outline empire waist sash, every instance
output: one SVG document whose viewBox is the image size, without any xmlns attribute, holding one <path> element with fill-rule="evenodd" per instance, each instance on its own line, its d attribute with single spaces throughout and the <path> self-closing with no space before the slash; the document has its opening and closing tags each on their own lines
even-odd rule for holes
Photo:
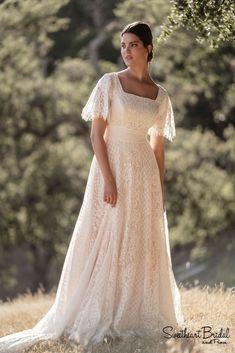
<svg viewBox="0 0 235 353">
<path fill-rule="evenodd" d="M 133 142 L 144 143 L 148 142 L 147 137 L 147 133 L 146 129 L 140 129 L 137 131 L 131 128 L 128 128 L 124 126 L 114 125 L 108 125 L 106 129 L 104 137 L 105 141 L 108 140 L 116 140 L 126 142 Z"/>
</svg>

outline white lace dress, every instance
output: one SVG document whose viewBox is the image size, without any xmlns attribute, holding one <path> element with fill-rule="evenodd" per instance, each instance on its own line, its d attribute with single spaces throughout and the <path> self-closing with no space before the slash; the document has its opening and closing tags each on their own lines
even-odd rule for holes
<svg viewBox="0 0 235 353">
<path fill-rule="evenodd" d="M 54 303 L 49 311 L 33 328 L 0 338 L 0 352 L 18 352 L 41 340 L 58 338 L 63 333 L 68 333 L 70 339 L 85 346 L 92 342 L 101 342 L 105 335 L 113 336 L 144 335 L 162 331 L 163 326 L 170 325 L 178 328 L 185 323 L 181 309 L 180 294 L 173 274 L 170 251 L 167 218 L 163 208 L 159 168 L 153 151 L 147 139 L 147 134 L 163 135 L 172 142 L 176 134 L 172 106 L 166 89 L 159 85 L 159 93 L 155 100 L 124 92 L 117 73 L 113 72 L 103 75 L 94 88 L 82 112 L 82 118 L 87 121 L 100 117 L 108 122 L 105 137 L 110 165 L 116 181 L 118 196 L 115 208 L 103 201 L 103 178 L 95 154 L 92 160 L 83 201 L 67 252 Z"/>
</svg>

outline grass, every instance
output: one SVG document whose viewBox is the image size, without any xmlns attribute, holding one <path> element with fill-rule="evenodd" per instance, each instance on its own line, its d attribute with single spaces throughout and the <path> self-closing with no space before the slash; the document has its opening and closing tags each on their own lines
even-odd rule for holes
<svg viewBox="0 0 235 353">
<path fill-rule="evenodd" d="M 230 337 L 226 344 L 212 343 L 214 344 L 202 344 L 203 338 L 198 338 L 188 339 L 184 338 L 158 339 L 156 341 L 140 338 L 117 339 L 113 341 L 108 338 L 102 343 L 90 347 L 90 352 L 101 353 L 215 353 L 235 353 L 235 288 L 226 288 L 222 283 L 213 287 L 205 286 L 204 287 L 196 286 L 190 288 L 180 285 L 181 298 L 184 316 L 188 323 L 187 330 L 195 333 L 202 326 L 208 325 L 212 327 L 213 332 L 218 332 L 222 326 L 225 330 L 228 326 Z M 37 293 L 33 295 L 30 292 L 20 295 L 16 298 L 0 304 L 0 336 L 16 332 L 30 328 L 36 324 L 49 309 L 54 302 L 55 293 L 45 294 L 40 288 Z M 75 343 L 69 341 L 66 336 L 62 336 L 58 341 L 47 341 L 39 343 L 24 351 L 26 353 L 79 353 L 88 352 L 88 350 Z"/>
</svg>

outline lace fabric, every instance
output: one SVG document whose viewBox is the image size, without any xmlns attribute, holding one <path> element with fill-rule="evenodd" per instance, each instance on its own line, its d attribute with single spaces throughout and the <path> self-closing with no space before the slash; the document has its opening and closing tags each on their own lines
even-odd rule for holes
<svg viewBox="0 0 235 353">
<path fill-rule="evenodd" d="M 93 89 L 88 99 L 86 104 L 82 110 L 82 111 L 81 115 L 83 120 L 90 121 L 88 120 L 93 120 L 96 118 L 103 118 L 104 120 L 108 120 L 110 113 L 110 109 L 111 101 L 110 97 L 111 87 L 111 82 L 110 78 L 108 74 L 104 74 L 98 81 L 97 83 Z"/>
<path fill-rule="evenodd" d="M 149 136 L 154 135 L 161 135 L 171 141 L 176 137 L 175 120 L 171 100 L 167 91 L 164 87 L 158 84 L 159 88 L 159 92 L 157 97 L 155 100 L 125 92 L 122 88 L 116 73 L 112 73 L 108 74 L 104 74 L 99 80 L 93 89 L 82 111 L 82 119 L 86 121 L 91 121 L 97 118 L 102 118 L 112 124 L 117 124 L 119 119 L 111 118 L 113 94 L 117 94 L 122 95 L 125 101 L 125 96 L 127 96 L 128 100 L 132 102 L 134 111 L 134 106 L 139 99 L 143 103 L 145 110 L 147 103 L 150 107 L 154 102 L 155 111 L 154 109 L 155 116 L 155 120 L 152 125 L 148 127 L 147 133 Z M 139 127 L 131 115 L 131 121 L 129 121 L 129 127 L 132 128 Z M 120 124 L 123 125 L 122 119 L 120 119 Z M 126 118 L 126 124 L 128 123 Z"/>
<path fill-rule="evenodd" d="M 63 333 L 67 334 L 70 340 L 77 342 L 84 346 L 102 341 L 106 335 L 124 337 L 131 335 L 153 336 L 161 331 L 164 326 L 171 325 L 176 328 L 182 326 L 185 322 L 181 307 L 180 293 L 173 275 L 166 210 L 164 213 L 159 170 L 154 153 L 147 139 L 147 133 L 162 133 L 171 140 L 175 134 L 172 109 L 166 90 L 160 86 L 160 95 L 154 100 L 126 93 L 121 89 L 116 73 L 110 73 L 103 76 L 94 88 L 82 113 L 82 118 L 87 121 L 102 117 L 108 122 L 104 137 L 107 149 L 110 166 L 116 182 L 118 195 L 116 206 L 112 207 L 103 200 L 104 181 L 95 154 L 92 159 L 83 201 L 69 245 L 58 286 L 55 301 L 48 313 L 31 329 L 23 331 L 0 338 L 0 352 L 19 352 L 37 342 L 46 339 L 56 339 Z"/>
<path fill-rule="evenodd" d="M 151 135 L 159 135 L 163 136 L 169 140 L 170 141 L 174 141 L 172 140 L 176 137 L 176 133 L 174 115 L 173 110 L 170 98 L 167 92 L 166 92 L 160 106 L 158 115 L 157 116 L 156 121 L 153 126 L 149 127 L 148 134 Z"/>
</svg>

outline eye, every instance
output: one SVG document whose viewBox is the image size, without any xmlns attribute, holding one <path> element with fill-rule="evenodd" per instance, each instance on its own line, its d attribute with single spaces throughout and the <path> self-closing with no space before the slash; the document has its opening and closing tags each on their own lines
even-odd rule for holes
<svg viewBox="0 0 235 353">
<path fill-rule="evenodd" d="M 131 47 L 132 46 L 137 46 L 137 43 L 132 43 Z"/>
</svg>

